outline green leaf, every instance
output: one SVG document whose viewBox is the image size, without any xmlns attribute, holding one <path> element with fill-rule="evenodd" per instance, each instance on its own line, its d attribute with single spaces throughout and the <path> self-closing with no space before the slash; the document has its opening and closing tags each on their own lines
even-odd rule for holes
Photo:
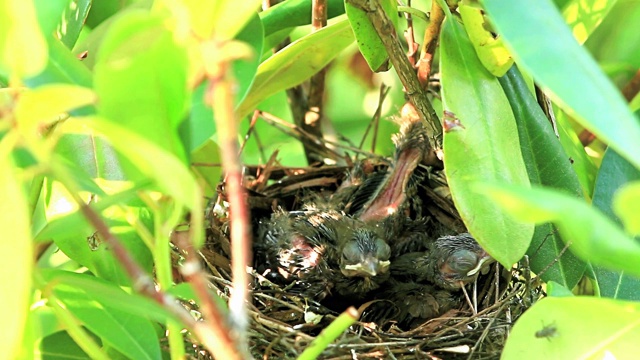
<svg viewBox="0 0 640 360">
<path fill-rule="evenodd" d="M 540 223 L 553 221 L 558 228 L 563 239 L 571 241 L 570 250 L 579 257 L 586 261 L 612 269 L 623 270 L 640 277 L 640 243 L 626 235 L 623 230 L 597 210 L 571 195 L 562 192 L 540 188 L 526 188 L 512 185 L 476 184 L 474 187 L 478 193 L 493 201 L 520 221 Z"/>
<path fill-rule="evenodd" d="M 640 127 L 620 93 L 602 72 L 596 63 L 583 48 L 579 46 L 561 16 L 549 0 L 528 0 L 519 2 L 499 1 L 484 1 L 484 5 L 498 31 L 512 51 L 517 63 L 533 76 L 551 98 L 579 123 L 596 135 L 637 167 L 640 167 Z M 610 123 L 615 118 L 615 127 Z"/>
<path fill-rule="evenodd" d="M 480 62 L 461 25 L 449 17 L 444 22 L 441 35 L 441 54 L 442 96 L 445 110 L 454 113 L 461 125 L 450 125 L 444 136 L 444 161 L 446 174 L 454 201 L 468 229 L 485 249 L 499 262 L 509 267 L 524 255 L 529 245 L 533 231 L 533 226 L 516 222 L 498 206 L 488 199 L 478 196 L 469 184 L 476 181 L 501 182 L 528 185 L 529 181 L 520 149 L 514 116 L 497 79 L 489 73 Z"/>
<path fill-rule="evenodd" d="M 49 55 L 47 64 L 43 72 L 31 78 L 26 79 L 25 84 L 30 87 L 36 87 L 43 84 L 58 83 L 65 83 L 74 84 L 85 87 L 91 87 L 93 81 L 92 74 L 82 62 L 66 47 L 57 39 L 51 37 L 48 43 L 49 49 Z"/>
<path fill-rule="evenodd" d="M 515 359 L 613 359 L 632 358 L 639 350 L 637 339 L 640 335 L 640 304 L 592 297 L 571 297 L 553 298 L 549 297 L 541 300 L 522 315 L 517 321 L 511 332 L 501 357 L 506 360 Z"/>
<path fill-rule="evenodd" d="M 0 142 L 0 174 L 0 192 L 2 200 L 0 204 L 0 227 L 2 227 L 4 240 L 0 242 L 0 253 L 6 255 L 0 265 L 0 273 L 4 274 L 0 287 L 0 317 L 2 321 L 2 325 L 6 330 L 0 338 L 0 348 L 8 360 L 19 354 L 21 341 L 25 329 L 31 296 L 31 276 L 33 260 L 33 254 L 28 207 L 19 175 L 20 173 L 13 163 L 11 155 L 11 143 L 12 135 L 5 135 Z"/>
<path fill-rule="evenodd" d="M 517 67 L 513 66 L 504 77 L 498 78 L 512 108 L 516 121 L 522 154 L 531 183 L 564 190 L 578 197 L 584 197 L 580 183 L 570 161 L 558 139 L 555 135 L 550 123 L 537 103 Z M 570 289 L 577 285 L 587 265 L 569 251 L 562 252 L 565 245 L 556 230 L 551 224 L 541 224 L 536 227 L 531 244 L 527 251 L 532 269 L 536 274 L 546 269 L 542 275 L 543 281 L 554 281 Z"/>
<path fill-rule="evenodd" d="M 109 297 L 119 293 L 119 298 L 126 301 L 133 301 L 134 297 L 112 285 L 87 275 L 56 271 L 49 273 L 51 290 L 59 300 L 63 302 L 66 308 L 92 332 L 100 337 L 104 343 L 113 347 L 126 356 L 133 359 L 160 359 L 160 350 L 159 341 L 150 320 L 144 314 L 149 313 L 141 307 L 136 314 L 122 310 L 123 304 L 115 303 Z M 102 285 L 103 290 L 109 287 L 110 291 L 96 291 L 100 286 L 87 287 L 78 285 L 91 285 L 91 281 Z"/>
<path fill-rule="evenodd" d="M 43 360 L 62 360 L 66 359 L 71 360 L 89 360 L 91 359 L 75 342 L 66 331 L 59 331 L 42 339 L 39 348 L 36 352 L 41 356 Z"/>
<path fill-rule="evenodd" d="M 260 0 L 254 0 L 244 1 L 240 7 L 236 1 L 226 0 L 183 0 L 183 4 L 188 12 L 188 17 L 189 25 L 196 36 L 203 40 L 207 40 L 213 37 L 221 41 L 233 39 L 245 25 L 255 14 L 260 7 Z"/>
<path fill-rule="evenodd" d="M 199 148 L 194 151 L 191 155 L 191 162 L 199 165 L 193 165 L 194 172 L 197 173 L 204 183 L 202 187 L 205 189 L 205 196 L 212 196 L 216 193 L 218 184 L 220 183 L 222 170 L 220 163 L 220 159 L 219 148 L 216 143 L 209 139 Z"/>
<path fill-rule="evenodd" d="M 640 180 L 640 172 L 613 150 L 608 148 L 604 154 L 598 176 L 596 180 L 593 201 L 593 205 L 614 221 L 620 225 L 620 222 L 613 212 L 612 207 L 612 200 L 618 189 L 630 182 Z M 640 278 L 601 267 L 594 267 L 594 275 L 599 287 L 601 296 L 630 300 L 640 300 Z"/>
<path fill-rule="evenodd" d="M 103 41 L 94 70 L 95 76 L 95 89 L 100 99 L 97 109 L 99 114 L 118 124 L 123 125 L 181 159 L 186 159 L 184 148 L 177 134 L 177 129 L 185 114 L 189 97 L 187 89 L 187 76 L 188 60 L 185 49 L 174 42 L 173 34 L 164 27 L 162 18 L 152 16 L 148 11 L 139 10 L 128 13 L 114 22 Z"/>
<path fill-rule="evenodd" d="M 353 34 L 348 21 L 345 19 L 297 40 L 260 64 L 255 80 L 244 100 L 239 104 L 236 110 L 239 117 L 243 117 L 251 111 L 263 100 L 279 91 L 298 85 L 319 71 L 325 66 L 353 41 Z"/>
<path fill-rule="evenodd" d="M 62 21 L 57 29 L 58 36 L 61 41 L 67 48 L 72 49 L 78 38 L 91 8 L 92 0 L 69 0 L 63 14 Z"/>
<path fill-rule="evenodd" d="M 591 34 L 600 24 L 618 0 L 607 0 L 595 2 L 586 2 L 578 0 L 572 0 L 566 4 L 562 11 L 562 15 L 569 26 L 574 36 L 579 44 L 583 44 Z"/>
<path fill-rule="evenodd" d="M 360 51 L 367 62 L 371 70 L 375 72 L 386 71 L 389 69 L 388 55 L 386 49 L 373 25 L 369 19 L 365 10 L 359 8 L 347 1 L 346 0 L 344 6 L 356 39 Z M 390 31 L 396 31 L 398 18 L 396 1 L 392 0 L 383 0 L 376 3 L 383 7 L 383 9 L 394 25 L 394 29 L 387 29 Z"/>
<path fill-rule="evenodd" d="M 45 67 L 47 63 L 47 44 L 37 20 L 33 0 L 2 0 L 0 4 L 0 75 L 6 76 L 11 75 L 22 77 L 28 77 L 40 73 Z"/>
</svg>

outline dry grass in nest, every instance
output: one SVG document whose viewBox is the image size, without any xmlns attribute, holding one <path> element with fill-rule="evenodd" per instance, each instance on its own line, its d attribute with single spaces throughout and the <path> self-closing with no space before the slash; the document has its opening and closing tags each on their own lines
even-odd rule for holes
<svg viewBox="0 0 640 360">
<path fill-rule="evenodd" d="M 533 288 L 527 267 L 519 267 L 507 271 L 495 263 L 489 272 L 480 276 L 476 282 L 467 286 L 468 299 L 462 307 L 411 328 L 401 328 L 391 320 L 385 324 L 356 322 L 336 341 L 325 350 L 320 358 L 327 359 L 490 359 L 499 358 L 513 323 L 541 294 L 541 288 Z M 332 308 L 292 293 L 284 286 L 270 282 L 261 275 L 254 272 L 253 302 L 249 309 L 251 324 L 248 336 L 251 353 L 256 359 L 295 359 L 331 321 L 335 319 L 341 309 Z M 308 191 L 309 184 L 325 189 L 340 182 L 344 167 L 331 169 L 300 171 L 280 184 L 277 191 L 265 187 L 261 189 L 261 197 L 249 199 L 253 212 L 265 210 L 260 206 L 272 203 L 278 195 L 282 203 L 291 203 L 287 196 L 296 196 L 301 189 Z M 209 230 L 208 245 L 202 250 L 201 254 L 211 274 L 210 285 L 223 299 L 228 300 L 231 288 L 229 258 L 229 240 L 225 237 L 224 220 L 216 219 Z M 423 199 L 433 218 L 449 222 L 445 226 L 457 225 L 459 219 L 451 201 L 441 188 L 447 184 L 436 174 L 430 180 L 425 196 L 437 196 L 437 199 Z M 359 313 L 365 311 L 370 302 L 363 304 L 350 304 L 359 307 Z M 313 321 L 320 314 L 324 316 L 315 325 Z"/>
</svg>

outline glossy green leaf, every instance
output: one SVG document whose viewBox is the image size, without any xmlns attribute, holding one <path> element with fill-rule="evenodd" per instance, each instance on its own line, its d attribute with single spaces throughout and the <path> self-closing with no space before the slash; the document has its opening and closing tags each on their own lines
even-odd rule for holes
<svg viewBox="0 0 640 360">
<path fill-rule="evenodd" d="M 549 0 L 528 0 L 519 2 L 497 1 L 484 1 L 485 7 L 498 31 L 512 51 L 517 63 L 535 78 L 549 96 L 571 116 L 636 166 L 640 168 L 640 127 L 621 95 L 585 50 L 577 44 L 571 32 L 557 10 Z M 615 127 L 610 123 L 615 118 Z"/>
<path fill-rule="evenodd" d="M 13 163 L 11 155 L 10 140 L 14 136 L 6 135 L 0 142 L 0 189 L 2 201 L 0 203 L 0 225 L 4 231 L 3 239 L 0 243 L 0 253 L 6 255 L 0 265 L 0 273 L 4 274 L 0 283 L 0 316 L 4 330 L 0 339 L 0 348 L 6 359 L 11 359 L 17 356 L 25 328 L 32 293 L 31 284 L 33 256 L 28 205 L 19 176 L 19 171 Z"/>
<path fill-rule="evenodd" d="M 62 20 L 65 9 L 69 4 L 70 0 L 33 0 L 39 24 L 43 34 L 47 40 L 52 37 L 56 36 L 58 27 L 59 27 Z"/>
<path fill-rule="evenodd" d="M 81 134 L 64 134 L 59 139 L 54 150 L 55 154 L 66 160 L 73 176 L 81 186 L 83 190 L 92 191 L 92 190 L 83 185 L 83 177 L 94 179 L 101 179 L 113 181 L 122 181 L 126 180 L 126 176 L 115 151 L 104 138 Z"/>
<path fill-rule="evenodd" d="M 478 193 L 493 201 L 514 217 L 524 222 L 542 223 L 547 222 L 554 222 L 558 228 L 563 239 L 571 241 L 570 250 L 585 261 L 612 269 L 627 271 L 632 274 L 640 277 L 640 244 L 632 238 L 625 234 L 622 229 L 596 209 L 572 195 L 554 190 L 539 188 L 527 188 L 512 185 L 476 184 L 474 187 Z"/>
<path fill-rule="evenodd" d="M 299 39 L 269 58 L 260 65 L 254 82 L 245 98 L 238 106 L 236 110 L 238 115 L 242 117 L 249 113 L 263 100 L 279 91 L 298 85 L 319 71 L 333 59 L 345 48 L 353 42 L 354 36 L 348 21 L 345 19 Z"/>
<path fill-rule="evenodd" d="M 635 236 L 640 234 L 640 182 L 636 181 L 628 184 L 618 190 L 615 195 L 613 201 L 613 207 L 614 211 L 623 224 L 628 233 Z"/>
<path fill-rule="evenodd" d="M 57 272 L 52 273 L 57 275 L 50 280 L 50 284 L 55 284 L 51 290 L 59 300 L 63 302 L 66 308 L 92 332 L 100 337 L 103 343 L 113 347 L 126 356 L 133 359 L 160 359 L 160 345 L 153 326 L 148 318 L 144 314 L 149 312 L 139 308 L 137 314 L 124 311 L 121 303 L 115 303 L 109 297 L 119 292 L 118 297 L 126 301 L 134 301 L 134 297 L 127 294 L 122 290 L 106 282 L 101 281 L 88 275 Z M 92 281 L 99 284 L 104 288 L 110 288 L 108 292 L 96 291 L 96 286 L 91 287 L 78 286 L 74 278 L 87 285 Z"/>
<path fill-rule="evenodd" d="M 103 41 L 94 70 L 95 76 L 95 89 L 100 99 L 97 109 L 99 114 L 118 124 L 122 125 L 182 159 L 186 158 L 183 146 L 177 135 L 177 129 L 185 114 L 189 97 L 187 89 L 187 75 L 188 61 L 185 49 L 174 42 L 173 34 L 164 27 L 162 18 L 152 16 L 148 11 L 139 10 L 131 12 L 115 21 Z"/>
<path fill-rule="evenodd" d="M 541 300 L 523 314 L 517 321 L 511 332 L 501 357 L 506 360 L 516 359 L 521 360 L 532 359 L 632 359 L 640 350 L 637 340 L 640 334 L 640 304 L 592 297 L 571 297 L 553 298 L 549 297 Z"/>
<path fill-rule="evenodd" d="M 512 108 L 516 121 L 522 154 L 531 183 L 564 190 L 578 197 L 584 197 L 580 183 L 569 159 L 555 134 L 549 121 L 544 114 L 532 94 L 518 69 L 514 66 L 499 80 Z M 554 227 L 550 224 L 541 224 L 536 227 L 530 247 L 527 251 L 532 269 L 536 274 L 545 270 L 541 277 L 547 282 L 552 280 L 570 289 L 574 287 L 582 276 L 587 265 L 569 251 L 563 252 L 565 245 Z"/>
<path fill-rule="evenodd" d="M 574 36 L 578 43 L 583 44 L 594 30 L 598 27 L 614 5 L 616 4 L 617 0 L 586 1 L 580 0 L 572 0 L 566 4 L 562 11 L 562 15 L 569 26 Z"/>
<path fill-rule="evenodd" d="M 613 212 L 612 207 L 612 201 L 617 190 L 629 182 L 640 180 L 640 172 L 613 150 L 607 149 L 603 158 L 595 185 L 593 200 L 593 205 L 614 221 L 620 224 L 619 220 Z M 594 271 L 595 278 L 598 284 L 601 296 L 609 297 L 628 300 L 640 300 L 640 278 L 626 274 L 621 271 L 615 271 L 601 267 L 595 266 Z"/>
<path fill-rule="evenodd" d="M 69 0 L 65 10 L 64 11 L 61 22 L 57 29 L 57 33 L 58 37 L 65 46 L 70 49 L 74 46 L 79 36 L 91 8 L 92 0 Z"/>
<path fill-rule="evenodd" d="M 311 24 L 312 2 L 305 0 L 288 0 L 279 3 L 259 13 L 261 19 L 264 27 L 265 37 L 282 30 L 299 26 Z M 345 13 L 344 0 L 326 0 L 327 13 L 327 17 L 332 18 L 341 15 Z"/>
<path fill-rule="evenodd" d="M 4 76 L 13 75 L 21 77 L 33 76 L 43 71 L 47 63 L 47 43 L 38 24 L 33 0 L 1 0 L 0 5 L 0 74 Z"/>
<path fill-rule="evenodd" d="M 375 72 L 386 71 L 389 69 L 388 55 L 385 47 L 376 30 L 367 15 L 366 11 L 359 8 L 345 0 L 345 10 L 354 33 L 359 50 L 367 62 L 371 70 Z M 378 2 L 394 25 L 393 29 L 388 30 L 394 32 L 397 27 L 397 3 L 393 0 L 383 0 Z"/>
<path fill-rule="evenodd" d="M 529 245 L 534 229 L 533 225 L 516 222 L 499 207 L 487 198 L 477 196 L 470 184 L 476 181 L 501 182 L 528 185 L 529 181 L 520 148 L 514 115 L 497 79 L 487 71 L 480 62 L 461 25 L 447 17 L 443 25 L 440 42 L 441 52 L 442 96 L 445 110 L 454 113 L 461 125 L 445 124 L 444 145 L 444 161 L 446 174 L 454 201 L 468 229 L 491 255 L 502 264 L 509 267 L 524 255 Z"/>
</svg>

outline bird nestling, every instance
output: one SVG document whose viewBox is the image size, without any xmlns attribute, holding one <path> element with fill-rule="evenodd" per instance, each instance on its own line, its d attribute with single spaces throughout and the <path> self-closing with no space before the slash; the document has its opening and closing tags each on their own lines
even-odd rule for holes
<svg viewBox="0 0 640 360">
<path fill-rule="evenodd" d="M 309 211 L 287 213 L 281 212 L 274 214 L 270 220 L 261 224 L 261 238 L 264 242 L 262 250 L 268 254 L 267 261 L 285 280 L 300 280 L 305 295 L 321 300 L 334 290 L 342 296 L 360 298 L 381 285 L 389 276 L 390 246 L 381 238 L 381 232 L 376 226 L 371 226 L 336 211 L 327 210 L 319 211 Z"/>
<path fill-rule="evenodd" d="M 483 268 L 494 261 L 485 250 L 481 248 L 474 238 L 468 232 L 451 236 L 443 236 L 427 243 L 427 251 L 406 253 L 395 258 L 391 267 L 392 276 L 403 277 L 414 281 L 431 283 L 443 289 L 456 290 L 475 280 Z"/>
</svg>

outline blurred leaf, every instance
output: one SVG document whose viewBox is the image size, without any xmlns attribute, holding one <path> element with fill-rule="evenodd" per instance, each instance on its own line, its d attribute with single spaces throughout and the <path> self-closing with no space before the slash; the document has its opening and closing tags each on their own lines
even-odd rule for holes
<svg viewBox="0 0 640 360">
<path fill-rule="evenodd" d="M 371 70 L 375 72 L 386 71 L 389 69 L 388 55 L 385 47 L 376 30 L 367 15 L 366 11 L 361 9 L 345 0 L 345 10 L 352 28 L 360 51 L 367 62 Z M 383 9 L 394 25 L 393 29 L 388 29 L 388 31 L 396 31 L 398 19 L 397 3 L 393 0 L 382 0 L 376 3 L 381 5 Z"/>
<path fill-rule="evenodd" d="M 69 4 L 71 0 L 33 0 L 39 25 L 43 35 L 48 40 L 56 36 L 57 30 L 61 23 L 65 9 Z"/>
<path fill-rule="evenodd" d="M 551 281 L 547 282 L 547 295 L 551 297 L 572 297 L 575 295 L 571 292 L 570 288 L 568 288 L 554 281 Z"/>
<path fill-rule="evenodd" d="M 190 209 L 197 209 L 200 199 L 200 195 L 194 179 L 186 166 L 179 161 L 176 157 L 126 128 L 98 117 L 89 117 L 85 118 L 71 118 L 58 127 L 59 131 L 63 133 L 101 136 L 107 139 L 110 143 L 122 156 L 121 160 L 126 159 L 128 166 L 123 167 L 129 178 L 139 176 L 135 179 L 139 184 L 150 181 L 157 186 L 164 193 L 173 197 L 181 204 Z"/>
<path fill-rule="evenodd" d="M 596 182 L 595 187 L 593 201 L 593 205 L 614 221 L 620 224 L 620 222 L 612 210 L 612 199 L 619 188 L 630 182 L 640 180 L 640 172 L 613 150 L 607 149 L 603 158 Z M 640 300 L 640 278 L 635 276 L 628 275 L 621 271 L 619 272 L 595 266 L 594 273 L 602 296 L 628 300 Z"/>
<path fill-rule="evenodd" d="M 28 132 L 38 133 L 44 128 L 60 118 L 60 115 L 71 110 L 94 103 L 97 99 L 95 93 L 90 89 L 74 85 L 64 84 L 53 84 L 37 87 L 39 88 L 21 93 L 20 97 L 15 109 L 15 115 L 20 127 L 26 128 Z"/>
<path fill-rule="evenodd" d="M 54 150 L 57 155 L 67 160 L 70 171 L 77 183 L 81 185 L 83 190 L 93 191 L 82 184 L 82 178 L 87 177 L 93 179 L 101 179 L 115 181 L 121 181 L 126 180 L 122 167 L 115 151 L 104 138 L 81 134 L 63 134 L 58 141 Z"/>
<path fill-rule="evenodd" d="M 580 183 L 569 159 L 555 134 L 549 121 L 534 98 L 517 67 L 514 66 L 499 80 L 512 108 L 516 121 L 522 154 L 531 183 L 564 190 L 578 197 L 584 198 Z M 565 245 L 556 230 L 551 224 L 541 224 L 536 227 L 531 244 L 527 251 L 530 261 L 532 270 L 536 273 L 546 270 L 541 276 L 546 282 L 554 281 L 570 289 L 577 285 L 587 265 L 569 251 L 561 253 Z M 553 265 L 547 269 L 548 264 Z"/>
<path fill-rule="evenodd" d="M 511 332 L 501 357 L 506 360 L 515 359 L 618 359 L 633 358 L 640 350 L 637 340 L 640 335 L 640 303 L 618 301 L 591 297 L 570 297 L 554 298 L 550 297 L 541 300 L 525 312 L 517 321 Z"/>
<path fill-rule="evenodd" d="M 484 5 L 498 31 L 510 48 L 519 65 L 523 66 L 536 80 L 553 100 L 578 122 L 612 147 L 636 166 L 640 166 L 640 128 L 622 96 L 602 72 L 586 51 L 577 44 L 561 16 L 549 0 L 529 0 L 517 2 L 484 1 Z M 611 119 L 615 119 L 615 126 L 611 126 Z"/>
<path fill-rule="evenodd" d="M 49 56 L 47 65 L 43 72 L 34 77 L 25 80 L 25 84 L 30 87 L 36 87 L 43 84 L 56 83 L 65 83 L 74 84 L 85 87 L 91 87 L 93 81 L 92 74 L 82 62 L 67 48 L 57 39 L 52 37 L 49 41 Z"/>
<path fill-rule="evenodd" d="M 35 8 L 32 0 L 2 0 L 0 4 L 0 75 L 6 76 L 13 75 L 21 77 L 33 76 L 43 71 L 47 63 L 47 43 L 39 25 L 37 21 Z"/>
<path fill-rule="evenodd" d="M 594 30 L 598 27 L 614 5 L 616 4 L 617 0 L 586 1 L 580 0 L 572 0 L 565 5 L 562 11 L 562 15 L 571 29 L 574 36 L 579 44 L 583 44 Z"/>
<path fill-rule="evenodd" d="M 165 29 L 162 18 L 152 16 L 148 11 L 139 10 L 129 12 L 115 21 L 103 41 L 94 70 L 95 74 L 95 89 L 100 99 L 97 107 L 99 114 L 116 123 L 121 124 L 183 160 L 186 159 L 185 151 L 176 131 L 185 114 L 189 96 L 186 85 L 188 61 L 185 49 L 174 42 L 172 33 Z"/>
<path fill-rule="evenodd" d="M 5 274 L 0 282 L 0 316 L 3 330 L 0 339 L 0 349 L 2 349 L 2 356 L 8 359 L 13 359 L 20 351 L 19 347 L 25 329 L 31 296 L 31 284 L 33 257 L 33 253 L 30 229 L 29 211 L 19 176 L 20 172 L 14 165 L 10 154 L 13 136 L 9 135 L 3 137 L 0 141 L 0 183 L 1 198 L 0 205 L 0 226 L 3 230 L 3 241 L 0 241 L 0 253 L 5 255 L 0 264 L 0 273 Z"/>
<path fill-rule="evenodd" d="M 259 13 L 261 19 L 264 27 L 265 37 L 285 29 L 310 24 L 312 11 L 312 2 L 305 0 L 288 0 L 279 3 Z M 327 17 L 332 18 L 341 15 L 345 13 L 344 0 L 326 0 L 327 13 Z"/>
<path fill-rule="evenodd" d="M 621 221 L 628 233 L 635 236 L 640 234 L 640 182 L 636 181 L 636 182 L 629 183 L 618 189 L 613 199 L 613 210 Z"/>
<path fill-rule="evenodd" d="M 184 5 L 188 11 L 189 15 L 189 24 L 195 35 L 201 39 L 206 40 L 211 39 L 213 35 L 216 39 L 221 41 L 235 38 L 236 36 L 249 20 L 255 15 L 261 4 L 260 0 L 252 0 L 244 1 L 240 7 L 236 1 L 230 0 L 183 0 Z"/>
<path fill-rule="evenodd" d="M 345 19 L 299 39 L 269 58 L 260 65 L 254 82 L 245 98 L 238 106 L 236 111 L 239 117 L 243 117 L 251 111 L 263 100 L 279 91 L 295 86 L 312 76 L 325 66 L 347 46 L 353 42 L 353 34 L 348 21 Z"/>
<path fill-rule="evenodd" d="M 636 31 L 636 26 L 640 21 L 640 3 L 636 0 L 617 0 L 615 4 L 608 14 L 585 43 L 585 47 L 589 49 L 594 58 L 601 64 L 616 64 L 626 66 L 633 74 L 640 66 L 640 32 Z"/>
<path fill-rule="evenodd" d="M 558 228 L 563 239 L 571 242 L 570 249 L 583 260 L 612 269 L 623 270 L 640 277 L 640 244 L 625 234 L 623 230 L 597 210 L 574 196 L 557 191 L 540 188 L 527 188 L 506 184 L 476 184 L 474 187 L 478 193 L 493 201 L 520 221 L 540 223 L 545 222 L 554 222 Z"/>
<path fill-rule="evenodd" d="M 69 335 L 66 331 L 60 331 L 43 338 L 38 350 L 43 360 L 62 360 L 67 359 L 82 360 L 84 359 L 89 360 L 91 359 L 76 343 Z M 99 341 L 99 339 L 95 339 L 94 340 Z"/>
<path fill-rule="evenodd" d="M 112 346 L 127 357 L 134 359 L 160 359 L 160 350 L 159 341 L 150 320 L 145 315 L 150 311 L 144 311 L 143 307 L 138 307 L 138 313 L 123 311 L 122 307 L 136 299 L 113 285 L 99 280 L 91 276 L 59 271 L 51 271 L 48 277 L 50 289 L 59 300 L 63 302 L 66 308 L 90 330 L 101 338 L 104 343 Z M 118 296 L 125 303 L 114 302 L 112 296 Z M 100 285 L 91 287 L 92 283 Z M 140 300 L 136 303 L 140 306 Z"/>
<path fill-rule="evenodd" d="M 469 0 L 465 0 L 460 3 L 459 10 L 465 29 L 480 60 L 487 70 L 492 74 L 496 76 L 503 76 L 513 64 L 513 59 L 511 55 L 504 45 L 501 37 L 496 37 L 489 31 L 490 27 L 481 7 Z"/>
<path fill-rule="evenodd" d="M 444 146 L 444 160 L 446 174 L 455 204 L 469 230 L 483 247 L 499 262 L 509 267 L 524 255 L 529 245 L 534 229 L 532 225 L 516 222 L 498 206 L 488 199 L 477 195 L 469 185 L 476 181 L 503 182 L 528 185 L 529 181 L 520 148 L 515 120 L 507 99 L 496 78 L 489 73 L 480 62 L 461 25 L 447 17 L 442 27 L 441 42 L 442 97 L 445 110 L 453 112 L 462 125 L 452 125 L 448 131 L 445 123 Z"/>
<path fill-rule="evenodd" d="M 58 27 L 57 31 L 59 39 L 67 48 L 72 49 L 76 42 L 85 22 L 92 4 L 92 0 L 69 0 L 67 6 L 63 14 L 62 21 Z"/>
</svg>

